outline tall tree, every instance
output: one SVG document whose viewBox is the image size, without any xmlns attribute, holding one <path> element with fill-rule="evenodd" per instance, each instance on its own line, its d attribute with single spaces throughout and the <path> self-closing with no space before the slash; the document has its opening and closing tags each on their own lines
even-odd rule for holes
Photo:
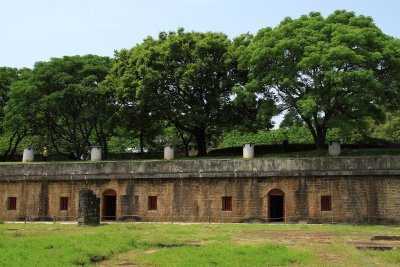
<svg viewBox="0 0 400 267">
<path fill-rule="evenodd" d="M 62 58 L 54 58 L 47 62 L 39 62 L 35 64 L 33 71 L 33 78 L 31 82 L 38 90 L 40 97 L 40 112 L 43 131 L 42 135 L 47 134 L 50 143 L 59 154 L 68 154 L 73 151 L 76 157 L 86 153 L 95 140 L 101 145 L 106 146 L 104 135 L 108 134 L 104 127 L 106 125 L 110 125 L 105 120 L 108 116 L 112 117 L 114 114 L 104 114 L 107 110 L 107 102 L 103 98 L 108 96 L 100 91 L 100 87 L 112 64 L 111 59 L 107 57 L 101 57 L 93 55 L 88 55 L 84 56 L 66 56 Z M 98 138 L 91 138 L 95 136 Z"/>
<path fill-rule="evenodd" d="M 2 155 L 1 156 L 1 160 L 9 160 L 13 157 L 20 142 L 26 135 L 26 131 L 20 129 L 20 127 L 16 127 L 19 121 L 17 119 L 13 122 L 10 121 L 10 117 L 11 113 L 6 114 L 6 110 L 10 109 L 9 105 L 7 106 L 10 97 L 10 93 L 13 84 L 18 83 L 22 74 L 26 70 L 19 70 L 15 68 L 1 67 L 0 70 L 0 133 L 1 147 L 0 147 Z M 22 81 L 25 78 L 21 78 Z M 16 116 L 18 115 L 12 114 Z"/>
<path fill-rule="evenodd" d="M 390 111 L 400 111 L 400 73 L 399 69 L 400 63 L 400 39 L 393 39 L 385 48 L 382 54 L 383 60 L 379 70 L 379 79 L 383 81 L 384 86 L 382 91 L 380 100 L 382 100 L 380 104 Z"/>
<path fill-rule="evenodd" d="M 10 87 L 13 82 L 14 81 L 18 79 L 19 75 L 19 70 L 15 68 L 4 67 L 0 67 L 0 119 L 2 122 L 4 115 L 4 108 L 8 100 L 8 94 L 10 90 Z"/>
<path fill-rule="evenodd" d="M 246 68 L 241 69 L 237 68 L 232 68 L 231 75 L 235 77 L 235 86 L 233 90 L 234 95 L 233 102 L 234 107 L 228 115 L 233 126 L 243 132 L 256 132 L 259 130 L 265 130 L 272 129 L 273 127 L 272 117 L 278 114 L 279 110 L 277 109 L 275 101 L 271 98 L 265 99 L 257 92 L 245 90 L 245 85 L 248 81 L 248 69 Z M 230 60 L 233 65 L 237 66 L 241 55 L 242 55 L 251 43 L 253 36 L 249 34 L 243 34 L 233 40 L 233 46 L 231 46 L 231 55 Z"/>
<path fill-rule="evenodd" d="M 142 66 L 146 57 L 147 51 L 152 48 L 153 42 L 151 39 L 146 39 L 144 43 L 136 46 L 129 51 L 125 49 L 116 52 L 113 66 L 105 82 L 105 86 L 109 92 L 113 93 L 112 99 L 115 106 L 119 109 L 120 121 L 119 126 L 127 135 L 138 139 L 141 153 L 143 153 L 146 144 L 148 145 L 152 143 L 156 135 L 160 132 L 163 125 L 162 118 L 157 110 L 158 106 L 156 101 L 154 101 L 155 93 L 153 92 L 144 90 L 144 84 L 143 79 L 146 74 L 142 74 L 143 70 Z"/>
<path fill-rule="evenodd" d="M 151 107 L 151 111 L 145 112 L 146 116 L 151 113 L 166 119 L 178 129 L 193 135 L 196 140 L 199 155 L 207 155 L 207 142 L 211 133 L 216 127 L 227 123 L 227 112 L 231 103 L 232 88 L 235 83 L 235 66 L 230 59 L 231 54 L 230 48 L 232 44 L 225 34 L 219 33 L 211 33 L 185 32 L 182 28 L 176 32 L 160 33 L 158 39 L 148 38 L 141 44 L 133 48 L 121 58 L 120 63 L 124 66 L 119 68 L 116 78 L 122 80 L 124 93 L 132 98 L 137 97 L 140 101 L 144 100 Z"/>
<path fill-rule="evenodd" d="M 352 123 L 360 117 L 377 113 L 376 105 L 378 93 L 383 90 L 383 86 L 389 77 L 382 75 L 383 66 L 388 66 L 383 55 L 393 39 L 382 33 L 370 17 L 356 16 L 353 12 L 337 11 L 324 19 L 319 13 L 311 13 L 307 16 L 302 16 L 298 19 L 285 18 L 277 28 L 264 28 L 257 33 L 252 43 L 241 57 L 242 67 L 249 70 L 251 82 L 247 84 L 247 89 L 277 97 L 282 105 L 282 110 L 289 109 L 296 112 L 309 128 L 317 147 L 322 148 L 325 142 L 327 130 L 340 122 Z M 392 70 L 399 67 L 391 65 Z"/>
</svg>

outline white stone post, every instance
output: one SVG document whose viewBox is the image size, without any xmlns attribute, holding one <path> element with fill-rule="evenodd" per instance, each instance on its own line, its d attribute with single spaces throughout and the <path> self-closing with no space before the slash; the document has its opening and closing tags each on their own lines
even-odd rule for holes
<svg viewBox="0 0 400 267">
<path fill-rule="evenodd" d="M 26 148 L 25 150 L 24 148 L 22 162 L 33 162 L 34 160 L 34 150 L 31 148 Z"/>
<path fill-rule="evenodd" d="M 169 144 L 168 144 L 164 146 L 164 159 L 166 160 L 170 160 L 174 159 L 174 149 L 173 145 Z"/>
<path fill-rule="evenodd" d="M 101 146 L 92 146 L 91 149 L 91 161 L 100 161 L 102 158 L 102 153 Z"/>
<path fill-rule="evenodd" d="M 340 156 L 341 152 L 341 146 L 339 141 L 332 141 L 334 142 L 330 142 L 329 145 L 328 151 L 330 156 Z"/>
<path fill-rule="evenodd" d="M 243 158 L 250 159 L 250 158 L 254 158 L 254 144 L 252 143 L 247 143 L 243 145 Z"/>
</svg>

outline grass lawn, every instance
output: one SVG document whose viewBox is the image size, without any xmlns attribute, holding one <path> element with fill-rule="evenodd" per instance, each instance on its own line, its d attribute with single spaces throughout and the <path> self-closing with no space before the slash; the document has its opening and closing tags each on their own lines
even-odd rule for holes
<svg viewBox="0 0 400 267">
<path fill-rule="evenodd" d="M 400 266 L 400 250 L 379 251 L 375 250 L 358 250 L 356 245 L 368 245 L 400 247 L 400 241 L 371 241 L 372 236 L 400 236 L 400 227 L 392 226 L 311 225 L 249 224 L 155 224 L 136 223 L 132 224 L 117 224 L 89 227 L 66 224 L 0 224 L 0 266 L 89 266 L 93 265 L 106 266 Z"/>
</svg>

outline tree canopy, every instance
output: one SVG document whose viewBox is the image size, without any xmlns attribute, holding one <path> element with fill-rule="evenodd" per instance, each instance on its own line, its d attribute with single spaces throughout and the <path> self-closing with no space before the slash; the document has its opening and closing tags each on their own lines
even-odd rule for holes
<svg viewBox="0 0 400 267">
<path fill-rule="evenodd" d="M 207 141 L 217 128 L 228 124 L 227 120 L 231 104 L 232 89 L 236 79 L 236 61 L 232 59 L 231 51 L 232 43 L 225 34 L 208 32 L 207 33 L 189 32 L 180 29 L 176 32 L 160 33 L 158 39 L 149 38 L 129 51 L 122 51 L 117 54 L 116 68 L 113 72 L 113 79 L 116 79 L 123 96 L 128 96 L 128 103 L 140 105 L 146 110 L 144 117 L 154 113 L 163 118 L 180 130 L 192 134 L 196 139 L 198 151 L 198 155 L 205 155 L 207 151 Z M 152 108 L 147 110 L 147 106 Z"/>
<path fill-rule="evenodd" d="M 10 93 L 12 90 L 12 85 L 18 83 L 22 74 L 26 72 L 26 70 L 19 70 L 15 68 L 1 67 L 0 70 L 0 132 L 1 136 L 0 140 L 1 157 L 2 160 L 9 160 L 13 157 L 20 142 L 26 135 L 27 133 L 19 123 L 25 118 L 20 114 L 16 114 L 7 112 L 9 104 Z M 10 119 L 10 115 L 19 116 L 12 121 Z"/>
<path fill-rule="evenodd" d="M 280 104 L 282 110 L 291 110 L 290 114 L 296 113 L 302 119 L 309 129 L 317 146 L 322 147 L 325 141 L 327 130 L 339 123 L 351 123 L 364 116 L 372 116 L 378 113 L 377 103 L 384 86 L 392 77 L 388 76 L 384 77 L 386 63 L 384 55 L 386 50 L 390 48 L 393 39 L 386 35 L 375 25 L 370 17 L 356 16 L 353 12 L 337 11 L 325 18 L 318 13 L 311 13 L 298 19 L 285 18 L 277 28 L 265 28 L 259 31 L 248 48 L 241 57 L 241 67 L 250 70 L 250 81 L 247 85 L 248 90 L 266 94 L 267 97 L 276 97 Z M 391 60 L 390 64 L 395 64 L 395 60 Z M 391 65 L 391 71 L 396 66 Z"/>
<path fill-rule="evenodd" d="M 327 142 L 339 138 L 352 143 L 369 136 L 399 142 L 400 78 L 400 40 L 386 35 L 376 26 L 370 17 L 358 16 L 351 12 L 340 10 L 326 17 L 314 12 L 296 19 L 285 18 L 276 28 L 263 28 L 254 36 L 248 33 L 231 39 L 224 33 L 206 32 L 186 32 L 182 27 L 174 32 L 162 32 L 156 37 L 148 37 L 132 48 L 116 51 L 114 59 L 94 55 L 67 56 L 36 63 L 33 69 L 0 68 L 0 151 L 2 160 L 11 160 L 19 147 L 34 142 L 37 147 L 50 146 L 52 151 L 77 158 L 87 153 L 91 145 L 102 145 L 107 158 L 109 140 L 113 149 L 134 151 L 157 150 L 166 143 L 172 142 L 189 155 L 189 149 L 197 147 L 199 157 L 206 155 L 208 146 L 228 146 L 250 141 L 260 143 L 279 143 L 288 139 L 293 143 L 313 141 L 319 149 Z M 272 117 L 281 112 L 285 114 L 279 130 L 273 130 Z"/>
<path fill-rule="evenodd" d="M 9 124 L 9 128 L 17 127 L 19 132 L 24 133 L 28 131 L 32 134 L 40 134 L 43 144 L 52 146 L 58 153 L 67 155 L 72 152 L 78 157 L 86 152 L 94 139 L 96 129 L 101 123 L 102 113 L 105 109 L 106 104 L 100 89 L 100 84 L 107 74 L 111 65 L 111 58 L 88 55 L 86 56 L 78 56 L 58 58 L 54 58 L 47 62 L 37 62 L 32 70 L 27 70 L 11 88 L 10 99 L 6 109 L 7 114 L 5 122 Z"/>
</svg>

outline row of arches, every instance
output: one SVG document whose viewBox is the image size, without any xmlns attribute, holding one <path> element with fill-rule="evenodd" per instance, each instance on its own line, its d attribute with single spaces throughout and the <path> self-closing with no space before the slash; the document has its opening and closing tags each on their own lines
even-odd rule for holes
<svg viewBox="0 0 400 267">
<path fill-rule="evenodd" d="M 268 213 L 269 221 L 272 222 L 283 222 L 285 215 L 285 195 L 283 191 L 279 189 L 272 189 L 268 194 L 268 205 L 269 209 Z M 112 189 L 108 189 L 103 193 L 102 210 L 102 220 L 116 220 L 116 215 L 117 193 Z"/>
</svg>

